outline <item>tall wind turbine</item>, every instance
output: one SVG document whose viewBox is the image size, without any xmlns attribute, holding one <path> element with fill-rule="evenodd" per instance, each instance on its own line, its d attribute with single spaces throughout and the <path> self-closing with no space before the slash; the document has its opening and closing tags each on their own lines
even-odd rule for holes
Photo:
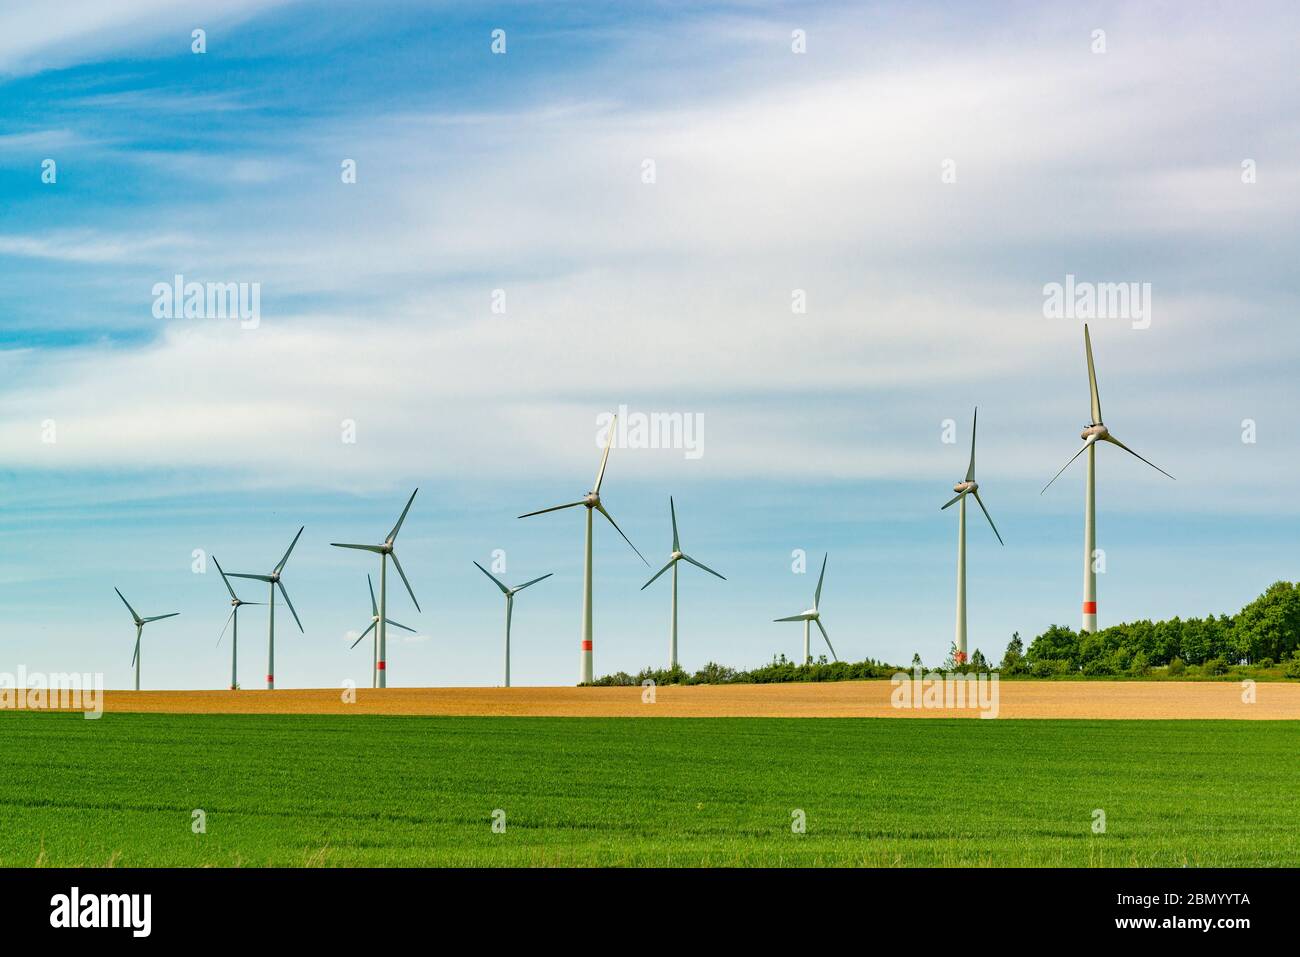
<svg viewBox="0 0 1300 957">
<path fill-rule="evenodd" d="M 1084 452 L 1088 452 L 1085 503 L 1084 560 L 1084 590 L 1081 631 L 1093 632 L 1097 631 L 1097 608 L 1095 558 L 1096 546 L 1095 507 L 1095 468 L 1097 441 L 1105 441 L 1117 446 L 1168 477 L 1175 478 L 1140 455 L 1114 437 L 1103 423 L 1089 333 L 1086 323 L 1084 327 L 1086 353 L 1091 400 L 1091 422 L 1080 432 L 1085 444 L 1044 487 L 1041 494 Z"/>
<path fill-rule="evenodd" d="M 672 523 L 673 536 L 672 553 L 667 564 L 642 586 L 641 591 L 671 568 L 672 572 L 672 596 L 669 659 L 668 670 L 676 668 L 678 663 L 678 563 L 683 560 L 723 580 L 725 577 L 698 561 L 685 554 L 681 551 L 675 513 L 675 505 L 670 495 L 670 512 Z"/>
<path fill-rule="evenodd" d="M 237 615 L 240 607 L 244 605 L 256 605 L 261 604 L 256 602 L 245 602 L 238 598 L 228 578 L 222 569 L 214 555 L 213 560 L 231 597 L 232 612 L 228 617 L 217 642 L 219 646 L 227 627 L 233 623 L 232 642 L 232 657 L 230 690 L 236 690 L 238 686 L 237 675 L 237 654 L 238 626 Z"/>
<path fill-rule="evenodd" d="M 593 489 L 580 500 L 524 514 L 518 517 L 523 518 L 578 506 L 586 506 L 582 627 L 580 643 L 580 683 L 589 684 L 594 680 L 593 659 L 592 596 L 592 542 L 593 510 L 599 511 L 648 567 L 648 563 L 623 532 L 603 505 L 599 494 L 618 419 L 616 414 L 611 421 L 607 442 L 594 483 Z"/>
<path fill-rule="evenodd" d="M 136 637 L 132 662 L 135 670 L 135 683 L 134 690 L 140 691 L 140 665 L 141 637 L 144 624 L 176 616 L 180 613 L 170 613 L 162 615 L 142 618 L 127 601 L 120 591 L 115 587 L 116 592 L 130 613 L 136 626 Z"/>
<path fill-rule="evenodd" d="M 803 664 L 809 664 L 811 660 L 810 629 L 811 623 L 816 623 L 826 641 L 834 660 L 839 661 L 830 642 L 829 636 L 820 619 L 819 604 L 828 556 L 828 552 L 824 557 L 823 564 L 814 596 L 814 600 L 812 608 L 796 615 L 775 619 L 776 622 L 802 621 L 804 625 Z"/>
<path fill-rule="evenodd" d="M 396 555 L 394 548 L 395 540 L 417 493 L 418 487 L 413 492 L 395 525 L 383 542 L 378 545 L 331 543 L 334 547 L 339 547 L 367 551 L 380 554 L 381 558 L 379 602 L 377 612 L 377 657 L 376 668 L 379 688 L 386 688 L 386 640 L 388 619 L 386 613 L 386 568 L 388 559 L 391 558 L 418 612 L 420 607 Z"/>
<path fill-rule="evenodd" d="M 504 658 L 504 687 L 510 687 L 510 645 L 511 623 L 514 595 L 520 591 L 547 578 L 551 577 L 553 573 L 549 573 L 512 588 L 490 573 L 475 560 L 475 566 L 494 582 L 504 595 L 506 600 L 505 633 Z"/>
<path fill-rule="evenodd" d="M 941 511 L 960 501 L 959 513 L 957 572 L 957 602 L 955 634 L 956 662 L 963 665 L 967 660 L 966 564 L 966 496 L 972 495 L 985 515 L 1000 544 L 1004 544 L 978 492 L 979 485 L 975 480 L 975 443 L 978 411 L 976 407 L 972 425 L 971 456 L 965 479 L 952 488 L 957 494 L 941 507 Z"/>
<path fill-rule="evenodd" d="M 295 609 L 281 581 L 281 573 L 305 527 L 304 525 L 299 530 L 282 558 L 269 575 L 248 573 L 231 573 L 229 577 L 236 577 L 260 581 L 268 583 L 270 592 L 269 613 L 268 661 L 267 670 L 267 690 L 274 690 L 274 636 L 275 598 L 276 586 L 280 588 L 281 593 L 299 628 L 301 633 L 305 633 Z"/>
<path fill-rule="evenodd" d="M 368 634 L 374 629 L 375 635 L 373 641 L 372 668 L 372 687 L 378 687 L 379 640 L 377 626 L 380 620 L 380 615 L 376 600 L 371 577 L 368 573 L 367 577 L 372 605 L 372 618 L 370 624 L 350 647 L 354 648 Z M 410 628 L 391 619 L 385 619 L 385 623 L 411 633 L 415 633 L 415 629 Z"/>
</svg>

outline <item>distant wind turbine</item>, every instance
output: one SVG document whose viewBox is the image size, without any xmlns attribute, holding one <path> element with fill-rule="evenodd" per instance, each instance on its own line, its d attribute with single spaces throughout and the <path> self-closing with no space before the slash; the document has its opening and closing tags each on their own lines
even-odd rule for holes
<svg viewBox="0 0 1300 957">
<path fill-rule="evenodd" d="M 595 480 L 593 489 L 580 500 L 524 514 L 518 517 L 523 518 L 578 506 L 586 506 L 586 525 L 584 559 L 584 579 L 582 625 L 580 644 L 580 666 L 579 683 L 590 684 L 594 679 L 593 653 L 592 592 L 592 542 L 593 510 L 599 511 L 648 567 L 648 563 L 623 532 L 603 505 L 600 495 L 600 489 L 614 436 L 617 419 L 616 414 L 611 421 L 606 445 Z"/>
<path fill-rule="evenodd" d="M 278 585 L 285 602 L 288 606 L 301 633 L 305 633 L 295 609 L 281 581 L 281 573 L 305 527 L 302 525 L 281 559 L 269 575 L 249 573 L 230 573 L 230 577 L 235 577 L 260 581 L 268 583 L 270 592 L 269 615 L 267 689 L 274 690 L 274 643 L 275 593 Z"/>
<path fill-rule="evenodd" d="M 680 546 L 673 499 L 670 495 L 670 511 L 673 535 L 672 552 L 668 563 L 642 586 L 642 591 L 671 568 L 672 572 L 672 595 L 669 658 L 668 670 L 676 668 L 678 664 L 678 563 L 683 560 L 723 580 L 724 576 L 682 552 Z"/>
<path fill-rule="evenodd" d="M 257 605 L 262 603 L 252 602 L 245 602 L 238 598 L 228 578 L 214 555 L 213 560 L 231 597 L 232 610 L 224 625 L 217 644 L 219 646 L 227 627 L 233 624 L 232 639 L 232 652 L 230 690 L 236 690 L 238 686 L 237 673 L 238 613 L 240 607 L 247 605 Z"/>
<path fill-rule="evenodd" d="M 395 552 L 395 541 L 419 488 L 413 491 L 395 525 L 383 542 L 377 545 L 336 543 L 330 543 L 335 547 L 367 551 L 379 554 L 381 558 L 379 602 L 377 612 L 377 657 L 376 668 L 379 688 L 385 688 L 387 667 L 386 650 L 387 620 L 386 609 L 386 568 L 388 559 L 391 558 L 418 612 L 420 607 Z"/>
<path fill-rule="evenodd" d="M 376 634 L 373 640 L 372 665 L 372 688 L 378 687 L 379 637 L 377 627 L 380 620 L 379 609 L 376 600 L 371 577 L 368 573 L 367 577 L 372 607 L 372 618 L 370 624 L 353 643 L 350 647 L 354 648 L 368 634 L 373 630 Z M 414 634 L 415 630 L 386 617 L 385 623 Z"/>
<path fill-rule="evenodd" d="M 1102 422 L 1098 389 L 1088 328 L 1085 323 L 1084 332 L 1091 401 L 1091 422 L 1080 432 L 1085 444 L 1044 487 L 1041 494 L 1084 452 L 1088 452 L 1085 503 L 1084 583 L 1081 631 L 1093 632 L 1097 631 L 1097 606 L 1095 556 L 1096 550 L 1095 507 L 1096 490 L 1095 469 L 1097 441 L 1105 441 L 1117 446 L 1168 477 L 1175 478 L 1140 455 L 1114 437 Z"/>
<path fill-rule="evenodd" d="M 510 687 L 510 645 L 512 612 L 514 595 L 526 588 L 550 577 L 554 573 L 549 573 L 512 588 L 490 573 L 475 560 L 474 565 L 494 582 L 506 598 L 504 660 L 504 687 Z"/>
<path fill-rule="evenodd" d="M 180 613 L 170 613 L 162 615 L 142 618 L 127 601 L 120 591 L 115 586 L 115 591 L 130 613 L 136 626 L 136 637 L 132 662 L 135 670 L 135 683 L 134 687 L 135 691 L 140 691 L 140 676 L 141 638 L 144 624 L 176 616 Z"/>
<path fill-rule="evenodd" d="M 964 664 L 967 660 L 966 562 L 966 496 L 972 495 L 985 515 L 1000 544 L 1004 544 L 992 520 L 979 495 L 979 487 L 975 479 L 975 444 L 978 409 L 976 408 L 972 425 L 971 456 L 965 479 L 952 488 L 957 494 L 942 506 L 941 511 L 960 501 L 958 539 L 956 632 L 955 639 L 957 664 Z"/>
<path fill-rule="evenodd" d="M 820 620 L 819 604 L 828 557 L 828 552 L 824 557 L 823 564 L 814 596 L 813 607 L 799 614 L 773 620 L 777 622 L 802 621 L 804 625 L 803 664 L 809 664 L 811 660 L 810 629 L 811 623 L 816 623 L 826 641 L 834 660 L 838 660 L 826 630 Z"/>
</svg>

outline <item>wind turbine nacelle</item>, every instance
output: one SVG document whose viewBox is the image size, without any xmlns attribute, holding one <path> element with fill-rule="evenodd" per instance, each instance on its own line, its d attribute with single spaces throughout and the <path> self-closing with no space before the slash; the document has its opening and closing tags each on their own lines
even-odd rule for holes
<svg viewBox="0 0 1300 957">
<path fill-rule="evenodd" d="M 1086 443 L 1091 444 L 1097 441 L 1106 439 L 1109 433 L 1107 428 L 1101 424 L 1096 424 L 1084 428 L 1080 434 L 1080 436 Z"/>
<path fill-rule="evenodd" d="M 679 560 L 684 557 L 684 553 L 680 551 L 673 551 L 670 557 L 670 560 L 675 561 Z"/>
<path fill-rule="evenodd" d="M 583 499 L 583 504 L 590 508 L 599 506 L 601 501 L 599 494 L 593 491 L 586 494 Z"/>
<path fill-rule="evenodd" d="M 954 485 L 953 490 L 954 492 L 959 494 L 967 492 L 973 492 L 977 490 L 978 484 L 973 481 L 966 482 L 965 481 Z"/>
</svg>

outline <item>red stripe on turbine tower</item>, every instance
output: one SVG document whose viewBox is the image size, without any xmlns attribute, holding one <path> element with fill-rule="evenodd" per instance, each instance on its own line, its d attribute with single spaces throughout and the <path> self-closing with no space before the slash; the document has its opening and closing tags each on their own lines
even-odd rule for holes
<svg viewBox="0 0 1300 957">
<path fill-rule="evenodd" d="M 268 674 L 266 677 L 267 682 L 269 683 L 274 681 L 274 679 L 273 675 Z"/>
<path fill-rule="evenodd" d="M 386 662 L 380 660 L 377 665 L 379 670 L 386 670 Z"/>
<path fill-rule="evenodd" d="M 592 640 L 583 640 L 581 643 L 581 651 L 591 651 L 593 646 Z"/>
<path fill-rule="evenodd" d="M 1097 614 L 1097 601 L 1084 601 L 1082 604 L 1082 611 L 1086 614 Z"/>
</svg>

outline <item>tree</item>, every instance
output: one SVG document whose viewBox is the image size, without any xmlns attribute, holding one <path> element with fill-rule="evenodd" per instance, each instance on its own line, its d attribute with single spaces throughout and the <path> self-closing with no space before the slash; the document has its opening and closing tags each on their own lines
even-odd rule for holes
<svg viewBox="0 0 1300 957">
<path fill-rule="evenodd" d="M 1024 668 L 1024 646 L 1017 630 L 1013 634 L 1004 654 L 1001 665 L 1001 670 L 1008 674 L 1016 674 Z"/>
<path fill-rule="evenodd" d="M 1252 661 L 1268 656 L 1278 660 L 1287 656 L 1300 645 L 1300 592 L 1293 582 L 1279 581 L 1270 586 L 1261 596 L 1243 608 L 1236 618 L 1235 626 Z"/>
<path fill-rule="evenodd" d="M 1065 626 L 1051 625 L 1045 632 L 1034 639 L 1027 653 L 1030 662 L 1049 660 L 1067 661 L 1072 671 L 1079 658 L 1079 636 L 1071 629 Z"/>
</svg>

